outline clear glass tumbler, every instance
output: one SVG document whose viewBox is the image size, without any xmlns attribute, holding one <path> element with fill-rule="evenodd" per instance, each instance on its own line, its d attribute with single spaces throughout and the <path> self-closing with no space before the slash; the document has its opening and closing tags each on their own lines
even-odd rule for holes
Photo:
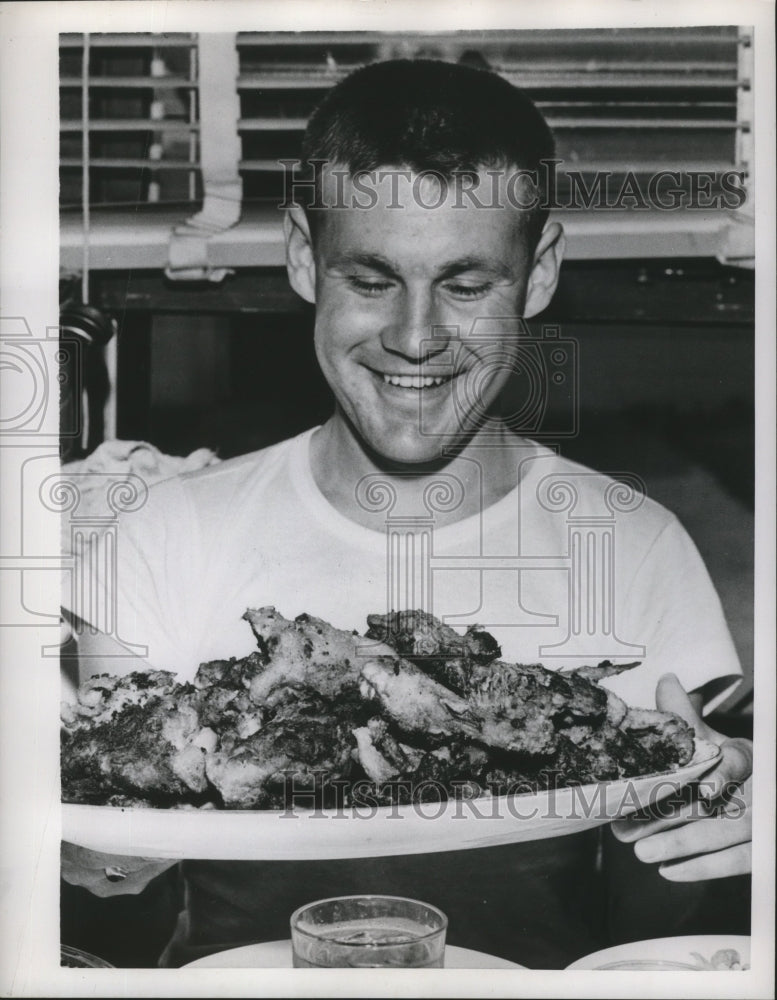
<svg viewBox="0 0 777 1000">
<path fill-rule="evenodd" d="M 359 968 L 382 967 L 411 968 L 443 968 L 447 918 L 438 908 L 409 898 L 375 895 L 360 895 L 333 898 L 313 902 L 296 910 L 290 918 L 294 968 Z"/>
</svg>

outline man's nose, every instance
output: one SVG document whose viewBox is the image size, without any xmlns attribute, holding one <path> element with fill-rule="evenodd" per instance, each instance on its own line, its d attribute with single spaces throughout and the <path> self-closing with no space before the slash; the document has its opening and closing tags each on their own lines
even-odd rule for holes
<svg viewBox="0 0 777 1000">
<path fill-rule="evenodd" d="M 387 352 L 398 355 L 411 362 L 419 364 L 447 349 L 451 335 L 441 323 L 431 292 L 407 290 L 404 295 L 396 313 L 384 327 L 381 336 L 382 345 Z"/>
</svg>

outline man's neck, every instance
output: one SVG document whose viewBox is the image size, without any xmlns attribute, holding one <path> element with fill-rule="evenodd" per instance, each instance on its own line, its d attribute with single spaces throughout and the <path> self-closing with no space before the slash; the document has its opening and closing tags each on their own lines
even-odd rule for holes
<svg viewBox="0 0 777 1000">
<path fill-rule="evenodd" d="M 515 435 L 500 422 L 492 422 L 481 428 L 463 448 L 428 463 L 409 466 L 393 466 L 383 462 L 366 448 L 341 415 L 336 414 L 313 435 L 311 450 L 311 470 L 317 485 L 330 504 L 348 519 L 371 529 L 383 531 L 389 504 L 391 516 L 415 518 L 433 515 L 435 526 L 441 527 L 482 512 L 500 500 L 517 486 L 521 475 L 521 461 L 533 452 L 532 443 Z"/>
</svg>

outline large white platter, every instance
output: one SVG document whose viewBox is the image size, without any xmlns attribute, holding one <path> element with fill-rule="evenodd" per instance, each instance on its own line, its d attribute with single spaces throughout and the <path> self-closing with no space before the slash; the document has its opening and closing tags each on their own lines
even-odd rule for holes
<svg viewBox="0 0 777 1000">
<path fill-rule="evenodd" d="M 188 963 L 187 968 L 292 968 L 291 940 L 284 940 L 250 945 L 225 951 Z M 521 969 L 525 967 L 495 956 L 467 949 L 446 945 L 444 967 L 450 969 L 480 968 L 485 969 Z"/>
<path fill-rule="evenodd" d="M 714 765 L 721 752 L 715 744 L 697 739 L 692 761 L 676 771 L 546 792 L 458 801 L 420 803 L 415 805 L 333 810 L 244 811 L 131 808 L 62 804 L 62 839 L 96 851 L 132 856 L 221 860 L 313 860 L 374 857 L 480 848 L 574 834 L 604 824 L 656 802 L 703 775 Z"/>
</svg>

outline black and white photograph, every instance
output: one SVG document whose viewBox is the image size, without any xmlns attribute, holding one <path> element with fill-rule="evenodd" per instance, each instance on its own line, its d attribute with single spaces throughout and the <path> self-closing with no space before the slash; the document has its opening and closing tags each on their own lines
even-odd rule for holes
<svg viewBox="0 0 777 1000">
<path fill-rule="evenodd" d="M 371 1 L 252 3 L 0 3 L 2 45 L 1 553 L 2 996 L 497 996 L 774 997 L 774 34 L 771 2 L 562 4 L 412 5 Z"/>
</svg>

